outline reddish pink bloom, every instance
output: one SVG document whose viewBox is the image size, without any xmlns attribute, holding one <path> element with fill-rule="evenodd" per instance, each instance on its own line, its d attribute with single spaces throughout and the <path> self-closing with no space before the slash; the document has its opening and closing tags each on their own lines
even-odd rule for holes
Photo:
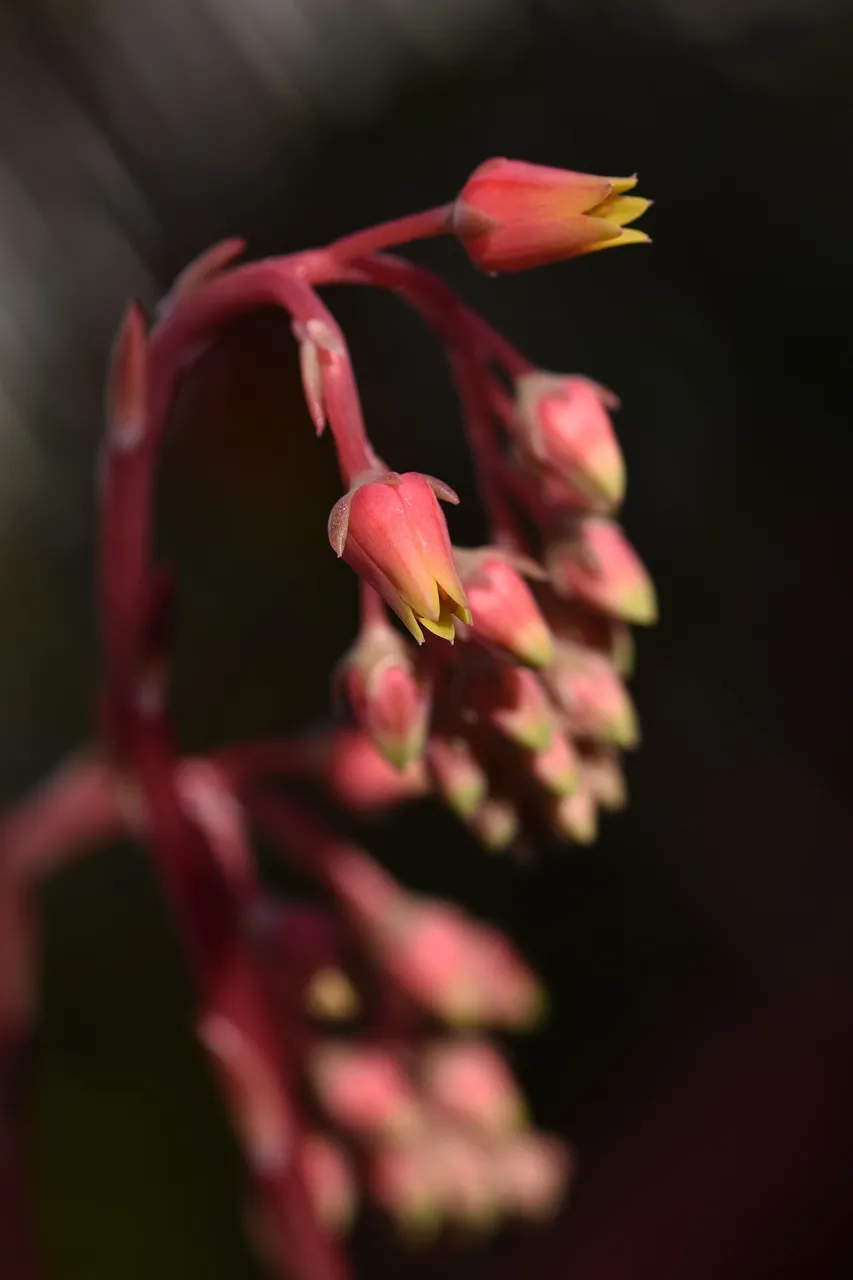
<svg viewBox="0 0 853 1280">
<path fill-rule="evenodd" d="M 354 1176 L 346 1156 L 338 1144 L 322 1134 L 310 1133 L 303 1139 L 299 1155 L 299 1168 L 318 1219 L 327 1229 L 340 1232 L 348 1229 L 355 1217 L 356 1205 L 356 1194 Z"/>
<path fill-rule="evenodd" d="M 548 791 L 558 796 L 568 795 L 577 789 L 580 775 L 577 755 L 567 735 L 561 731 L 557 731 L 553 735 L 549 746 L 540 751 L 533 753 L 530 759 L 531 770 L 536 781 Z"/>
<path fill-rule="evenodd" d="M 430 1131 L 424 1146 L 424 1156 L 433 1167 L 444 1211 L 448 1220 L 479 1231 L 489 1229 L 496 1224 L 500 1210 L 497 1188 L 490 1167 L 490 1153 L 472 1134 L 450 1127 Z"/>
<path fill-rule="evenodd" d="M 504 738 L 527 750 L 541 750 L 549 745 L 556 723 L 551 702 L 538 674 L 532 670 L 492 658 L 488 655 L 474 655 L 460 668 L 458 689 L 448 688 L 447 695 L 457 695 L 461 716 L 468 723 L 494 729 Z"/>
<path fill-rule="evenodd" d="M 545 690 L 538 676 L 530 670 L 501 664 L 495 678 L 484 692 L 484 705 L 489 722 L 502 734 L 517 744 L 530 750 L 543 750 L 549 745 L 554 731 L 554 716 Z"/>
<path fill-rule="evenodd" d="M 566 838 L 577 844 L 588 845 L 595 841 L 598 829 L 597 808 L 591 790 L 583 783 L 575 792 L 558 800 L 552 808 L 552 820 L 555 831 L 562 838 Z"/>
<path fill-rule="evenodd" d="M 565 1144 L 555 1137 L 532 1131 L 527 1131 L 504 1140 L 492 1153 L 494 1174 L 499 1189 L 502 1206 L 506 1211 L 520 1217 L 536 1221 L 550 1219 L 556 1215 L 564 1197 L 571 1173 L 571 1159 Z"/>
<path fill-rule="evenodd" d="M 601 808 L 610 811 L 618 811 L 627 805 L 627 786 L 618 751 L 604 744 L 596 743 L 588 743 L 583 746 L 580 756 L 580 764 L 584 787 Z"/>
<path fill-rule="evenodd" d="M 548 674 L 549 687 L 562 709 L 565 723 L 573 737 L 592 738 L 624 747 L 637 745 L 639 733 L 635 709 L 626 689 L 612 665 L 601 655 L 576 646 L 562 644 L 553 667 Z"/>
<path fill-rule="evenodd" d="M 606 178 L 496 157 L 480 165 L 468 180 L 457 199 L 454 211 L 454 230 L 477 268 L 487 272 L 513 272 L 551 263 L 612 245 L 647 242 L 645 233 L 626 227 L 648 209 L 649 201 L 625 194 L 636 186 L 636 178 Z"/>
<path fill-rule="evenodd" d="M 368 627 L 344 657 L 337 670 L 335 683 L 345 691 L 357 721 L 388 761 L 400 770 L 420 756 L 424 747 L 430 711 L 429 693 L 415 671 L 406 642 L 389 626 L 378 624 Z"/>
<path fill-rule="evenodd" d="M 498 795 L 488 795 L 470 820 L 471 829 L 483 847 L 490 852 L 501 852 L 509 848 L 518 837 L 520 830 L 520 815 L 514 802 L 506 796 Z"/>
<path fill-rule="evenodd" d="M 553 658 L 553 645 L 548 627 L 534 598 L 522 575 L 543 576 L 543 571 L 533 562 L 493 548 L 482 548 L 475 550 L 457 550 L 456 557 L 461 577 L 471 609 L 474 634 L 500 648 L 520 662 L 535 668 L 547 666 Z"/>
<path fill-rule="evenodd" d="M 394 981 L 433 1013 L 449 1022 L 460 1025 L 497 1025 L 515 1028 L 531 1024 L 541 1012 L 543 999 L 538 981 L 503 935 L 471 920 L 451 904 L 412 896 L 392 910 L 392 915 L 372 930 L 371 938 L 379 959 Z"/>
<path fill-rule="evenodd" d="M 625 488 L 625 463 L 605 404 L 613 407 L 616 400 L 597 384 L 585 378 L 537 372 L 520 377 L 516 383 L 517 405 L 516 433 L 521 444 L 530 456 L 592 502 L 611 509 L 621 503 Z"/>
<path fill-rule="evenodd" d="M 437 1169 L 421 1141 L 380 1147 L 370 1153 L 368 1175 L 371 1195 L 382 1208 L 394 1217 L 406 1233 L 416 1238 L 430 1237 L 439 1229 L 442 1212 L 442 1198 Z"/>
<path fill-rule="evenodd" d="M 322 740 L 317 754 L 324 781 L 330 792 L 339 803 L 354 812 L 372 813 L 392 808 L 406 801 L 425 795 L 429 790 L 428 776 L 422 760 L 416 758 L 401 771 L 391 765 L 365 733 L 352 730 L 342 730 Z"/>
<path fill-rule="evenodd" d="M 427 760 L 436 788 L 447 805 L 463 820 L 469 819 L 478 811 L 488 792 L 488 777 L 482 764 L 469 741 L 459 735 L 447 736 L 436 733 L 431 736 L 427 748 Z"/>
<path fill-rule="evenodd" d="M 499 930 L 471 923 L 475 930 L 476 948 L 473 955 L 472 968 L 489 996 L 490 1021 L 493 1025 L 513 1029 L 527 1029 L 539 1023 L 547 1011 L 547 996 L 537 977 L 524 961 L 507 937 Z"/>
<path fill-rule="evenodd" d="M 415 1130 L 419 1123 L 419 1112 L 413 1090 L 398 1061 L 391 1053 L 378 1047 L 342 1042 L 321 1044 L 314 1050 L 309 1065 L 309 1074 L 321 1105 L 335 1124 L 361 1135 L 381 1135 L 400 1137 Z"/>
<path fill-rule="evenodd" d="M 546 553 L 546 563 L 553 586 L 560 595 L 577 598 L 628 622 L 651 625 L 657 619 L 657 602 L 653 584 L 646 569 L 617 524 L 603 517 L 589 516 L 579 521 L 572 536 L 552 545 Z"/>
<path fill-rule="evenodd" d="M 422 1070 L 423 1085 L 429 1100 L 443 1110 L 450 1118 L 490 1134 L 500 1134 L 517 1129 L 526 1121 L 526 1110 L 522 1096 L 504 1058 L 494 1046 L 485 1040 L 465 1039 L 438 1043 L 427 1053 Z"/>
<path fill-rule="evenodd" d="M 334 506 L 329 521 L 329 536 L 332 547 L 394 610 L 418 642 L 423 643 L 422 626 L 453 643 L 455 615 L 465 622 L 472 621 L 465 594 L 458 575 L 444 517 L 438 504 L 438 498 L 454 503 L 459 501 L 451 489 L 438 480 L 413 472 L 402 474 L 388 472 L 365 475 Z"/>
</svg>

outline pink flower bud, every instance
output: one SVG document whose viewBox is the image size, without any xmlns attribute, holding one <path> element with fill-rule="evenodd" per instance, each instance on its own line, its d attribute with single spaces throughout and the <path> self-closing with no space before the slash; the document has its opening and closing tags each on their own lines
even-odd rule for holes
<svg viewBox="0 0 853 1280">
<path fill-rule="evenodd" d="M 597 807 L 591 791 L 587 786 L 582 786 L 572 794 L 561 798 L 554 805 L 552 811 L 552 821 L 555 832 L 560 837 L 581 845 L 590 845 L 595 842 L 598 832 Z"/>
<path fill-rule="evenodd" d="M 427 1052 L 422 1067 L 422 1083 L 429 1101 L 443 1110 L 449 1118 L 489 1134 L 501 1134 L 517 1129 L 526 1122 L 526 1110 L 522 1096 L 504 1058 L 494 1046 L 483 1040 L 466 1039 L 440 1042 Z"/>
<path fill-rule="evenodd" d="M 520 557 L 515 557 L 498 549 L 483 548 L 475 550 L 457 550 L 456 555 L 461 577 L 470 605 L 474 635 L 497 646 L 520 662 L 535 668 L 547 666 L 553 658 L 553 646 L 548 627 L 530 590 L 523 579 L 522 574 L 545 576 L 539 566 Z"/>
<path fill-rule="evenodd" d="M 489 1020 L 494 1026 L 517 1030 L 525 1030 L 539 1024 L 547 1013 L 547 996 L 539 980 L 504 934 L 495 929 L 477 925 L 476 933 L 475 971 L 484 990 L 488 990 L 489 1004 Z"/>
<path fill-rule="evenodd" d="M 377 1047 L 342 1042 L 320 1044 L 312 1053 L 308 1069 L 309 1075 L 320 1103 L 334 1123 L 347 1130 L 365 1136 L 393 1136 L 399 1138 L 416 1130 L 419 1123 L 419 1114 L 413 1090 L 398 1061 L 391 1053 Z"/>
<path fill-rule="evenodd" d="M 406 1235 L 418 1239 L 429 1239 L 439 1230 L 442 1212 L 440 1192 L 435 1164 L 421 1142 L 383 1146 L 371 1152 L 368 1169 L 368 1186 L 372 1198 L 395 1219 Z"/>
<path fill-rule="evenodd" d="M 537 372 L 520 377 L 516 382 L 517 404 L 516 434 L 521 445 L 536 461 L 593 501 L 610 510 L 621 502 L 625 488 L 625 463 L 602 397 L 606 394 L 601 387 L 585 378 Z"/>
<path fill-rule="evenodd" d="M 546 1221 L 556 1216 L 566 1192 L 571 1172 L 571 1158 L 565 1144 L 556 1137 L 532 1131 L 527 1131 L 508 1138 L 491 1152 L 491 1161 L 502 1204 L 506 1211 L 526 1220 Z"/>
<path fill-rule="evenodd" d="M 564 712 L 564 723 L 573 737 L 590 738 L 611 743 L 626 748 L 636 746 L 639 740 L 639 730 L 635 708 L 624 685 L 608 660 L 594 652 L 564 643 L 560 648 L 554 665 L 548 673 L 549 687 Z"/>
<path fill-rule="evenodd" d="M 410 996 L 439 1017 L 456 1025 L 481 1025 L 491 1023 L 509 1027 L 530 1025 L 542 1010 L 542 992 L 538 981 L 503 935 L 468 919 L 457 907 L 445 902 L 410 897 L 374 930 L 371 938 L 379 961 L 390 975 Z"/>
<path fill-rule="evenodd" d="M 453 229 L 477 268 L 489 273 L 519 271 L 565 259 L 612 245 L 647 242 L 649 238 L 642 232 L 624 228 L 643 214 L 651 202 L 624 194 L 635 187 L 637 178 L 611 179 L 496 157 L 480 165 L 466 182 L 454 206 Z"/>
<path fill-rule="evenodd" d="M 445 521 L 437 500 L 459 501 L 453 491 L 439 481 L 412 471 L 403 475 L 387 472 L 364 476 L 336 504 L 329 518 L 329 536 L 332 547 L 394 610 L 419 643 L 423 642 L 422 626 L 453 643 L 455 616 L 468 623 L 471 619 L 465 594 L 457 572 Z"/>
<path fill-rule="evenodd" d="M 385 758 L 398 769 L 402 769 L 422 754 L 430 712 L 430 695 L 417 675 L 406 643 L 391 627 L 379 624 L 368 627 L 345 656 L 336 673 L 336 683 L 345 690 L 356 719 Z"/>
<path fill-rule="evenodd" d="M 427 749 L 427 759 L 435 786 L 447 805 L 463 820 L 470 818 L 480 807 L 488 791 L 488 777 L 470 742 L 457 734 L 449 737 L 434 733 L 430 738 Z"/>
<path fill-rule="evenodd" d="M 501 662 L 491 662 L 473 665 L 467 670 L 466 705 L 472 715 L 493 727 L 512 742 L 530 750 L 541 750 L 549 744 L 555 724 L 552 708 L 547 694 L 538 676 L 531 670 Z"/>
<path fill-rule="evenodd" d="M 617 524 L 603 517 L 590 516 L 579 521 L 573 536 L 552 545 L 546 553 L 546 564 L 553 587 L 560 596 L 574 597 L 626 621 L 641 624 L 651 624 L 657 620 L 657 604 L 654 588 L 648 573 Z"/>
<path fill-rule="evenodd" d="M 507 796 L 491 795 L 486 797 L 470 820 L 471 830 L 484 848 L 490 852 L 497 853 L 502 852 L 510 847 L 516 839 L 520 830 L 520 817 L 517 807 Z"/>
<path fill-rule="evenodd" d="M 499 1214 L 499 1190 L 490 1168 L 490 1154 L 472 1135 L 449 1128 L 440 1128 L 429 1133 L 423 1156 L 431 1164 L 442 1207 L 449 1220 L 467 1228 L 481 1231 L 490 1229 L 496 1225 Z"/>
<path fill-rule="evenodd" d="M 530 764 L 533 775 L 537 782 L 548 791 L 557 796 L 564 796 L 572 793 L 578 788 L 580 775 L 577 755 L 568 737 L 563 731 L 554 732 L 550 745 L 530 756 Z"/>
<path fill-rule="evenodd" d="M 348 1229 L 354 1220 L 356 1208 L 356 1193 L 354 1177 L 349 1162 L 339 1145 L 324 1135 L 310 1132 L 303 1140 L 299 1154 L 299 1168 L 307 1189 L 308 1195 L 318 1219 L 328 1230 L 342 1232 Z"/>
<path fill-rule="evenodd" d="M 627 786 L 618 751 L 603 744 L 590 743 L 583 746 L 580 757 L 582 777 L 585 789 L 589 791 L 596 803 L 604 810 L 617 811 L 625 807 L 628 799 Z"/>
<path fill-rule="evenodd" d="M 337 731 L 322 743 L 322 758 L 323 778 L 330 793 L 340 804 L 356 813 L 373 813 L 393 808 L 400 804 L 425 795 L 430 790 L 425 767 L 421 759 L 414 760 L 402 770 L 395 769 L 379 751 L 367 735 L 356 731 Z"/>
</svg>

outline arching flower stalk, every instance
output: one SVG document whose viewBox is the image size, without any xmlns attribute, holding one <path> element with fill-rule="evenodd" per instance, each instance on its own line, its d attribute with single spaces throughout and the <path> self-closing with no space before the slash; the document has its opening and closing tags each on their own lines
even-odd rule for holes
<svg viewBox="0 0 853 1280">
<path fill-rule="evenodd" d="M 138 304 L 127 308 L 113 356 L 100 485 L 99 606 L 105 665 L 97 719 L 98 746 L 0 821 L 0 1126 L 0 1253 L 28 1280 L 39 1273 L 23 1207 L 22 1130 L 7 1108 L 20 1100 L 20 1064 L 37 1010 L 35 887 L 55 865 L 125 832 L 149 850 L 197 989 L 197 1032 L 245 1155 L 251 1237 L 274 1273 L 297 1280 L 342 1280 L 350 1273 L 340 1234 L 353 1219 L 359 1194 L 371 1195 L 406 1229 L 423 1235 L 447 1223 L 489 1229 L 506 1217 L 545 1218 L 557 1212 L 572 1164 L 561 1140 L 531 1130 L 518 1088 L 488 1032 L 529 1029 L 546 1005 L 541 984 L 504 935 L 448 902 L 415 896 L 302 800 L 281 796 L 288 783 L 310 780 L 342 809 L 365 816 L 436 792 L 489 851 L 544 849 L 558 838 L 583 845 L 595 837 L 599 813 L 619 809 L 627 798 L 619 752 L 638 741 L 637 717 L 624 683 L 632 661 L 628 624 L 655 620 L 652 582 L 617 521 L 626 472 L 610 416 L 617 398 L 589 379 L 540 371 L 438 279 L 386 250 L 419 237 L 455 234 L 478 268 L 512 271 L 647 238 L 630 226 L 649 203 L 630 194 L 635 179 L 611 179 L 496 159 L 479 168 L 450 203 L 287 257 L 239 265 L 242 241 L 214 246 L 181 274 L 150 326 Z M 338 668 L 336 686 L 349 719 L 301 738 L 231 745 L 206 760 L 182 759 L 171 725 L 169 688 L 174 575 L 155 558 L 153 521 L 157 466 L 169 410 L 186 372 L 235 315 L 269 304 L 283 308 L 291 321 L 310 421 L 333 438 L 344 490 L 329 519 L 330 545 L 362 580 L 360 632 Z M 454 549 L 440 502 L 457 501 L 444 480 L 390 470 L 370 444 L 344 335 L 317 291 L 331 283 L 388 288 L 421 313 L 447 350 L 490 531 L 485 547 Z M 262 832 L 327 899 L 326 906 L 276 901 L 260 883 L 251 840 Z"/>
</svg>

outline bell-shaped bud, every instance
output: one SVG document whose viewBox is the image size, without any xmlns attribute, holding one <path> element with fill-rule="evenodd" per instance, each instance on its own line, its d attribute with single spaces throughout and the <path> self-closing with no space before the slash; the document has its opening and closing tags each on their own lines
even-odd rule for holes
<svg viewBox="0 0 853 1280">
<path fill-rule="evenodd" d="M 490 715 L 490 722 L 510 740 L 532 750 L 542 750 L 550 743 L 554 727 L 553 717 L 547 695 L 538 677 L 531 671 L 517 667 L 503 666 L 501 670 L 500 693 L 497 703 Z"/>
<path fill-rule="evenodd" d="M 427 762 L 437 791 L 448 806 L 463 820 L 469 819 L 476 813 L 486 796 L 488 789 L 488 776 L 470 741 L 461 735 L 434 733 L 430 737 L 427 749 Z"/>
<path fill-rule="evenodd" d="M 456 549 L 456 559 L 471 611 L 474 636 L 496 646 L 517 661 L 534 668 L 546 667 L 553 658 L 553 645 L 547 624 L 523 575 L 544 578 L 544 570 L 529 559 L 494 548 Z"/>
<path fill-rule="evenodd" d="M 495 1046 L 484 1039 L 466 1039 L 439 1041 L 428 1050 L 422 1062 L 420 1079 L 428 1101 L 439 1108 L 452 1120 L 491 1135 L 501 1135 L 518 1129 L 526 1123 L 526 1107 L 518 1086 L 504 1058 Z"/>
<path fill-rule="evenodd" d="M 550 1135 L 528 1130 L 508 1137 L 490 1153 L 495 1177 L 502 1205 L 506 1212 L 525 1220 L 546 1221 L 556 1216 L 565 1197 L 571 1174 L 571 1158 L 568 1149 L 560 1139 Z"/>
<path fill-rule="evenodd" d="M 367 626 L 341 661 L 335 673 L 335 686 L 345 693 L 357 721 L 386 759 L 398 769 L 403 769 L 423 753 L 430 712 L 430 696 L 411 659 L 409 644 L 388 625 L 378 622 Z"/>
<path fill-rule="evenodd" d="M 505 851 L 515 842 L 520 830 L 520 816 L 516 805 L 509 797 L 500 795 L 489 795 L 484 800 L 470 820 L 470 828 L 482 846 L 489 852 L 498 853 Z"/>
<path fill-rule="evenodd" d="M 541 750 L 549 744 L 555 725 L 553 710 L 547 693 L 538 675 L 530 669 L 491 659 L 468 663 L 462 672 L 462 687 L 460 695 L 463 705 L 463 713 L 475 723 L 489 725 L 510 741 L 529 750 Z"/>
<path fill-rule="evenodd" d="M 625 495 L 625 465 L 607 408 L 618 402 L 597 384 L 583 377 L 536 372 L 520 376 L 516 383 L 516 436 L 521 447 L 541 466 L 563 480 L 585 498 L 607 510 L 617 507 Z"/>
<path fill-rule="evenodd" d="M 349 1229 L 355 1217 L 357 1200 L 354 1175 L 350 1164 L 342 1148 L 328 1136 L 317 1133 L 308 1133 L 301 1141 L 298 1159 L 299 1169 L 318 1220 L 328 1231 L 343 1232 Z"/>
<path fill-rule="evenodd" d="M 347 494 L 336 503 L 329 518 L 329 538 L 333 548 L 385 601 L 400 618 L 418 642 L 423 643 L 422 626 L 453 643 L 455 616 L 468 623 L 471 619 L 465 593 L 458 576 L 446 524 L 437 499 L 459 502 L 452 490 L 441 482 L 415 472 L 404 473 L 376 472 L 360 477 Z"/>
<path fill-rule="evenodd" d="M 634 705 L 623 683 L 610 662 L 597 653 L 564 642 L 560 648 L 554 665 L 548 672 L 549 688 L 562 710 L 565 725 L 573 738 L 590 738 L 626 748 L 636 746 L 639 741 L 639 728 Z"/>
<path fill-rule="evenodd" d="M 421 759 L 414 760 L 401 771 L 391 765 L 365 733 L 353 730 L 339 730 L 323 738 L 315 747 L 318 768 L 329 792 L 339 804 L 355 813 L 378 813 L 426 795 L 430 789 L 425 765 Z"/>
<path fill-rule="evenodd" d="M 472 921 L 450 903 L 410 896 L 372 928 L 368 937 L 378 961 L 393 980 L 417 1002 L 443 1020 L 456 1025 L 495 1025 L 519 1028 L 533 1023 L 541 1014 L 544 999 L 539 982 L 503 934 Z"/>
<path fill-rule="evenodd" d="M 530 768 L 534 778 L 546 791 L 559 797 L 572 794 L 579 786 L 580 772 L 577 754 L 567 734 L 562 731 L 556 731 L 547 747 L 531 755 L 529 759 Z"/>
<path fill-rule="evenodd" d="M 546 565 L 552 585 L 559 595 L 578 599 L 628 622 L 650 624 L 657 620 L 657 605 L 655 591 L 648 573 L 618 525 L 602 517 L 592 516 L 579 520 L 573 535 L 551 545 L 546 552 Z"/>
<path fill-rule="evenodd" d="M 350 1132 L 364 1136 L 401 1138 L 417 1130 L 420 1122 L 420 1114 L 413 1089 L 399 1062 L 393 1054 L 381 1047 L 349 1042 L 326 1042 L 315 1047 L 310 1057 L 308 1072 L 320 1105 L 335 1124 Z"/>
<path fill-rule="evenodd" d="M 431 1163 L 445 1216 L 450 1222 L 478 1232 L 491 1230 L 497 1223 L 500 1209 L 498 1188 L 491 1174 L 489 1153 L 473 1135 L 449 1126 L 435 1129 L 428 1136 L 424 1150 L 425 1158 Z"/>
<path fill-rule="evenodd" d="M 493 1026 L 519 1030 L 527 1030 L 541 1023 L 547 1012 L 548 1004 L 546 993 L 541 983 L 505 935 L 497 929 L 475 925 L 476 947 L 473 956 L 475 970 L 483 989 L 488 992 L 489 1020 Z"/>
<path fill-rule="evenodd" d="M 628 802 L 628 791 L 619 752 L 611 747 L 598 743 L 588 743 L 583 745 L 580 755 L 581 768 L 584 786 L 590 793 L 598 806 L 605 810 L 616 811 L 623 809 Z"/>
<path fill-rule="evenodd" d="M 432 1238 L 440 1229 L 442 1214 L 442 1198 L 435 1167 L 422 1141 L 380 1146 L 369 1153 L 368 1174 L 368 1188 L 372 1199 L 393 1218 L 404 1236 L 411 1240 L 424 1240 Z"/>
<path fill-rule="evenodd" d="M 496 157 L 480 165 L 468 179 L 454 206 L 453 229 L 477 268 L 488 273 L 519 271 L 555 262 L 612 245 L 647 242 L 648 236 L 627 226 L 648 209 L 649 201 L 624 194 L 636 186 L 636 178 L 606 178 Z"/>
<path fill-rule="evenodd" d="M 598 834 L 597 808 L 591 790 L 583 785 L 572 794 L 558 799 L 552 807 L 552 823 L 554 830 L 559 837 L 581 845 L 590 845 L 594 843 Z"/>
</svg>

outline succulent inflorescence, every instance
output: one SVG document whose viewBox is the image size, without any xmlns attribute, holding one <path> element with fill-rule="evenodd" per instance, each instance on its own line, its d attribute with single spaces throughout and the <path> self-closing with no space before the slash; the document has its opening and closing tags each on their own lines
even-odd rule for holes
<svg viewBox="0 0 853 1280">
<path fill-rule="evenodd" d="M 598 815 L 626 802 L 620 754 L 638 741 L 637 717 L 625 684 L 633 660 L 629 625 L 651 623 L 657 610 L 651 581 L 617 521 L 626 472 L 609 413 L 619 406 L 614 394 L 586 377 L 543 373 L 433 275 L 386 251 L 408 239 L 455 234 L 477 267 L 489 273 L 515 271 L 648 237 L 629 227 L 649 203 L 628 193 L 636 181 L 583 175 L 501 159 L 479 166 L 454 202 L 293 256 L 236 266 L 242 242 L 219 244 L 181 274 L 150 332 L 136 304 L 125 315 L 113 360 L 101 481 L 100 599 L 106 666 L 99 706 L 99 744 L 4 818 L 0 832 L 0 1080 L 13 1079 L 34 1015 L 33 891 L 39 876 L 64 859 L 125 832 L 148 844 L 199 992 L 198 1036 L 221 1086 L 250 1173 L 252 1236 L 275 1272 L 307 1280 L 335 1280 L 348 1270 L 335 1233 L 351 1220 L 359 1187 L 408 1228 L 421 1234 L 448 1223 L 483 1229 L 508 1216 L 539 1219 L 555 1212 L 568 1176 L 570 1157 L 561 1141 L 530 1128 L 520 1093 L 489 1031 L 527 1029 L 544 1008 L 541 985 L 506 937 L 448 902 L 413 895 L 288 786 L 312 778 L 344 809 L 370 814 L 435 791 L 488 850 L 532 850 L 556 839 L 583 844 L 595 839 Z M 235 744 L 197 760 L 179 756 L 170 722 L 168 677 L 174 579 L 154 558 L 152 499 L 159 449 L 170 405 L 186 371 L 234 314 L 273 303 L 291 315 L 308 410 L 318 434 L 330 426 L 345 490 L 328 519 L 331 547 L 361 578 L 361 627 L 332 680 L 338 721 L 305 737 Z M 454 376 L 490 532 L 488 546 L 454 548 L 440 503 L 457 499 L 442 480 L 390 470 L 368 441 L 344 336 L 316 290 L 333 282 L 389 289 L 420 312 L 444 344 Z M 327 906 L 278 901 L 259 882 L 250 840 L 261 833 L 327 894 Z M 0 1143 L 0 1222 L 19 1199 L 18 1145 Z M 20 1213 L 7 1237 L 22 1260 L 30 1247 Z"/>
</svg>

